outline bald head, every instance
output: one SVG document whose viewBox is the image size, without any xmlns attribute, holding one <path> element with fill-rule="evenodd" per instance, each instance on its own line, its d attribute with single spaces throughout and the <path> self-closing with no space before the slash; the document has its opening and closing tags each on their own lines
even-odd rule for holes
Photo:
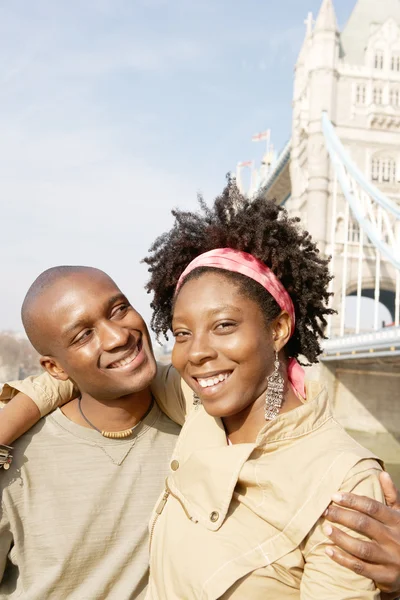
<svg viewBox="0 0 400 600">
<path fill-rule="evenodd" d="M 70 285 L 74 286 L 80 281 L 82 286 L 86 280 L 101 277 L 108 281 L 112 281 L 110 277 L 102 271 L 96 268 L 81 266 L 57 266 L 48 269 L 39 275 L 30 287 L 26 295 L 22 306 L 21 313 L 22 320 L 27 336 L 34 347 L 41 355 L 52 354 L 52 350 L 55 342 L 49 328 L 49 317 L 54 299 L 57 294 L 61 295 L 67 291 Z"/>
</svg>

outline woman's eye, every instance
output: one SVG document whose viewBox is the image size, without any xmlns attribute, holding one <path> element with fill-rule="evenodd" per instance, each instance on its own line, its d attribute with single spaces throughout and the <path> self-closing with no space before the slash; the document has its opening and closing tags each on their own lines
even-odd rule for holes
<svg viewBox="0 0 400 600">
<path fill-rule="evenodd" d="M 173 335 L 175 338 L 180 338 L 184 337 L 188 335 L 188 332 L 182 331 L 175 331 L 174 330 Z"/>
<path fill-rule="evenodd" d="M 216 329 L 223 330 L 228 330 L 234 328 L 236 324 L 232 322 L 222 322 L 217 325 Z"/>
</svg>

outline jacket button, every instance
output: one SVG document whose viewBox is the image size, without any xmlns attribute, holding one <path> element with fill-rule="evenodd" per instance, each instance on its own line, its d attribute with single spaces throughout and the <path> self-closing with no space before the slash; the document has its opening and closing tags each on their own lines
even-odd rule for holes
<svg viewBox="0 0 400 600">
<path fill-rule="evenodd" d="M 218 521 L 219 517 L 219 513 L 217 511 L 213 511 L 210 515 L 210 521 L 214 523 Z"/>
<path fill-rule="evenodd" d="M 176 460 L 174 460 L 172 461 L 170 466 L 173 471 L 177 471 L 179 468 L 179 462 Z"/>
</svg>

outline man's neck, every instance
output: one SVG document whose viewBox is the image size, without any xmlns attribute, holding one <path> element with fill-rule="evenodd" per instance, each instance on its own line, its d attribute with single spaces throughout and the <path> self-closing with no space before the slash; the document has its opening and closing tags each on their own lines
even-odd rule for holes
<svg viewBox="0 0 400 600">
<path fill-rule="evenodd" d="M 83 413 L 93 426 L 99 430 L 113 432 L 123 431 L 137 425 L 149 409 L 152 398 L 150 388 L 128 395 L 108 401 L 99 401 L 87 394 L 82 394 L 81 401 L 81 408 Z M 75 423 L 85 427 L 90 428 L 90 426 L 83 417 L 79 409 L 79 399 L 75 399 L 65 405 L 61 409 L 65 416 Z"/>
</svg>

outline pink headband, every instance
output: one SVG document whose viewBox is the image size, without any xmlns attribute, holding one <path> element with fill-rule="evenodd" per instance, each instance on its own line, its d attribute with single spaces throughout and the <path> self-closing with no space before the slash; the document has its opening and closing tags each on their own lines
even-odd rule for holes
<svg viewBox="0 0 400 600">
<path fill-rule="evenodd" d="M 186 276 L 196 268 L 205 267 L 212 267 L 242 274 L 254 280 L 264 287 L 271 295 L 275 300 L 281 309 L 287 312 L 291 318 L 292 329 L 290 334 L 293 335 L 295 328 L 295 312 L 293 303 L 288 293 L 280 281 L 269 267 L 252 255 L 248 253 L 228 248 L 219 248 L 204 253 L 196 257 L 186 268 L 179 278 L 176 288 L 176 293 L 178 292 Z M 304 371 L 296 360 L 292 358 L 289 362 L 288 369 L 288 374 L 289 380 L 296 393 L 305 398 L 304 383 Z"/>
<path fill-rule="evenodd" d="M 264 287 L 271 295 L 275 300 L 281 309 L 287 312 L 291 318 L 292 326 L 291 334 L 293 334 L 295 327 L 295 313 L 293 303 L 288 293 L 282 284 L 269 267 L 252 255 L 248 253 L 227 248 L 220 248 L 203 253 L 194 259 L 186 268 L 179 279 L 176 288 L 176 292 L 178 292 L 186 276 L 195 269 L 201 267 L 212 267 L 242 274 L 254 280 Z"/>
</svg>

